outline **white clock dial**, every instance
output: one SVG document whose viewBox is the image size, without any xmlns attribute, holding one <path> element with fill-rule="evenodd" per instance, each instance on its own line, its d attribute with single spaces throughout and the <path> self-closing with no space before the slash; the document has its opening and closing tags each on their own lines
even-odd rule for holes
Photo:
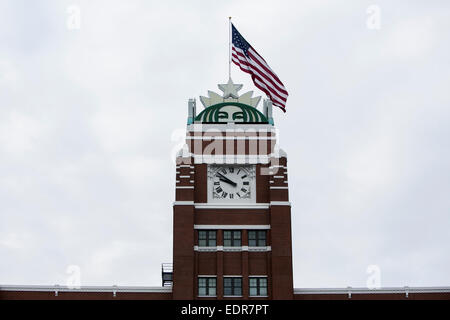
<svg viewBox="0 0 450 320">
<path fill-rule="evenodd" d="M 254 192 L 253 187 L 254 183 L 254 171 L 252 166 L 212 166 L 209 171 L 209 188 L 213 200 L 231 201 L 252 200 Z"/>
</svg>

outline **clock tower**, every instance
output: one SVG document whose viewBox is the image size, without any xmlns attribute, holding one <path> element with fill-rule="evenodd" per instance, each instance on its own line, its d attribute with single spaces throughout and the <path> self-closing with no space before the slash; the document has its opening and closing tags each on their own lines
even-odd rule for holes
<svg viewBox="0 0 450 320">
<path fill-rule="evenodd" d="M 242 85 L 233 83 L 230 78 L 228 83 L 217 85 L 223 94 L 208 91 L 208 97 L 199 97 L 204 109 L 197 114 L 195 99 L 189 100 L 186 139 L 186 145 L 178 152 L 176 162 L 176 192 L 173 210 L 173 299 L 293 299 L 291 227 L 291 206 L 288 198 L 287 155 L 278 148 L 276 132 L 272 116 L 272 103 L 264 100 L 262 112 L 256 109 L 262 97 L 253 97 L 252 91 L 239 95 Z"/>
</svg>

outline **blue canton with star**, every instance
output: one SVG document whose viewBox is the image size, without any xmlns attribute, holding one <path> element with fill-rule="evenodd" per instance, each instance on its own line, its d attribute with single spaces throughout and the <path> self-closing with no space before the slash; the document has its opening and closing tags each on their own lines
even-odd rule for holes
<svg viewBox="0 0 450 320">
<path fill-rule="evenodd" d="M 233 24 L 232 27 L 232 42 L 234 46 L 243 50 L 244 54 L 248 57 L 249 57 L 248 51 L 250 47 L 250 45 L 243 37 L 234 26 Z"/>
</svg>

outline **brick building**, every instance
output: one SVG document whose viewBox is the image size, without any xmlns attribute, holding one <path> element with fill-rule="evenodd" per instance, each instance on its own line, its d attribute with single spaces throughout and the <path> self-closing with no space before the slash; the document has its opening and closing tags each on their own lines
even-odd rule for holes
<svg viewBox="0 0 450 320">
<path fill-rule="evenodd" d="M 238 95 L 242 85 L 235 85 L 231 80 L 219 86 L 223 93 L 208 92 L 208 97 L 199 97 L 205 109 L 197 115 L 195 100 L 189 100 L 186 139 L 186 144 L 177 156 L 175 201 L 173 207 L 173 268 L 163 268 L 163 287 L 84 287 L 77 289 L 62 287 L 22 286 L 0 286 L 0 299 L 174 299 L 178 300 L 193 299 L 281 299 L 285 300 L 300 299 L 450 299 L 450 288 L 390 288 L 369 290 L 352 288 L 336 289 L 293 289 L 291 213 L 288 190 L 288 168 L 287 155 L 276 145 L 277 137 L 272 116 L 272 106 L 270 101 L 263 101 L 263 113 L 256 108 L 262 98 L 253 96 L 252 92 Z"/>
</svg>

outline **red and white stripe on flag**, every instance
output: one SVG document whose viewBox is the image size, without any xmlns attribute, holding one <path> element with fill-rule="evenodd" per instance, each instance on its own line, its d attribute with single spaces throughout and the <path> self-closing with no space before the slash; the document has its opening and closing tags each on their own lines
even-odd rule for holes
<svg viewBox="0 0 450 320">
<path fill-rule="evenodd" d="M 232 47 L 232 61 L 243 71 L 250 74 L 255 85 L 257 87 L 261 90 L 266 93 L 271 100 L 273 104 L 281 108 L 286 113 L 286 104 L 288 96 L 288 92 L 282 82 L 268 65 L 264 59 L 250 46 L 247 52 L 247 56 L 241 48 L 237 47 L 233 44 Z"/>
</svg>

